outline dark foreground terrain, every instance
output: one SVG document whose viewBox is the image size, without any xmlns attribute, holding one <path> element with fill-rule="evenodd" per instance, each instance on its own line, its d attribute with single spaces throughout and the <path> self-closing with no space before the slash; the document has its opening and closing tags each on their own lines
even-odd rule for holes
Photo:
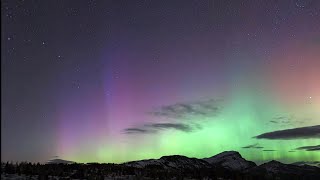
<svg viewBox="0 0 320 180">
<path fill-rule="evenodd" d="M 264 180 L 274 180 L 278 179 L 291 180 L 299 179 L 306 180 L 320 180 L 320 168 L 315 166 L 303 165 L 284 164 L 276 161 L 272 161 L 258 166 L 253 162 L 245 160 L 238 152 L 232 151 L 227 151 L 209 158 L 199 159 L 176 155 L 170 156 L 164 156 L 159 159 L 155 159 L 136 161 L 119 164 L 109 164 L 89 163 L 85 164 L 73 163 L 69 161 L 58 160 L 50 161 L 46 164 L 18 163 L 2 163 L 1 170 L 1 179 L 93 179 L 97 180 L 110 179 L 138 179 L 186 179 L 214 179 L 257 180 L 255 179 Z"/>
</svg>

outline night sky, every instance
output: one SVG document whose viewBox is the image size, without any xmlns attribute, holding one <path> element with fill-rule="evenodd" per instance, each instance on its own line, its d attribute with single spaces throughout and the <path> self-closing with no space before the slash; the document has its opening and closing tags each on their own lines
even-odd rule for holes
<svg viewBox="0 0 320 180">
<path fill-rule="evenodd" d="M 320 0 L 169 0 L 165 1 L 147 0 L 1 0 L 1 160 L 44 162 L 54 157 L 79 162 L 121 162 L 176 154 L 200 158 L 208 157 L 227 150 L 238 150 L 245 158 L 259 163 L 275 159 L 283 162 L 310 161 L 320 161 Z"/>
</svg>

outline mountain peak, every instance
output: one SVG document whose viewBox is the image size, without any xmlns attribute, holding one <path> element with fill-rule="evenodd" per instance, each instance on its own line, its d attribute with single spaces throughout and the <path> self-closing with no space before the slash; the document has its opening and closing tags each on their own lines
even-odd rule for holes
<svg viewBox="0 0 320 180">
<path fill-rule="evenodd" d="M 163 156 L 159 159 L 167 159 L 165 160 L 170 159 L 170 160 L 177 159 L 184 159 L 188 158 L 188 157 L 180 155 L 171 155 L 167 156 Z"/>
<path fill-rule="evenodd" d="M 235 170 L 243 170 L 256 166 L 256 165 L 254 162 L 245 160 L 240 154 L 239 152 L 235 151 L 225 151 L 209 158 L 202 159 L 213 165 L 220 166 L 221 166 L 228 169 Z"/>
<path fill-rule="evenodd" d="M 236 151 L 226 151 L 222 152 L 214 156 L 216 157 L 221 156 L 219 157 L 226 156 L 235 156 L 242 157 L 240 153 Z"/>
<path fill-rule="evenodd" d="M 275 160 L 272 160 L 266 163 L 267 164 L 284 164 L 280 162 Z"/>
</svg>

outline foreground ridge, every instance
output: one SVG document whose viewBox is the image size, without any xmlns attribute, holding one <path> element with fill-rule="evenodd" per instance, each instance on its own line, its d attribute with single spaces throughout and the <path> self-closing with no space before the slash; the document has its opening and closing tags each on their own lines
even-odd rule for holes
<svg viewBox="0 0 320 180">
<path fill-rule="evenodd" d="M 299 165 L 289 164 L 285 164 L 274 160 L 257 166 L 254 162 L 248 161 L 241 156 L 239 152 L 233 151 L 226 151 L 211 157 L 200 159 L 187 157 L 180 155 L 163 156 L 158 159 L 150 159 L 137 161 L 133 161 L 120 164 L 106 164 L 92 163 L 82 164 L 60 159 L 49 160 L 46 164 L 19 163 L 15 164 L 7 163 L 1 163 L 1 179 L 89 179 L 187 179 L 262 179 L 270 180 L 273 179 L 320 179 L 320 167 L 303 164 Z"/>
</svg>

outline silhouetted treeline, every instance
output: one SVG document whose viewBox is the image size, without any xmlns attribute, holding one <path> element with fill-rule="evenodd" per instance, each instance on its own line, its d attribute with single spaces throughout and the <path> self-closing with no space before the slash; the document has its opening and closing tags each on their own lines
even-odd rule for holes
<svg viewBox="0 0 320 180">
<path fill-rule="evenodd" d="M 228 172 L 224 169 L 219 170 L 209 169 L 182 169 L 170 170 L 155 166 L 147 166 L 144 168 L 139 168 L 131 167 L 123 165 L 115 164 L 100 164 L 96 163 L 82 164 L 54 164 L 24 163 L 26 162 L 18 163 L 8 163 L 2 163 L 2 173 L 10 174 L 27 175 L 25 176 L 37 175 L 43 179 L 48 179 L 48 176 L 55 176 L 63 178 L 82 179 L 93 179 L 97 180 L 104 179 L 105 176 L 112 177 L 117 177 L 125 175 L 130 175 L 139 179 L 143 177 L 147 177 L 153 179 L 170 179 L 174 178 L 178 180 L 183 179 L 187 177 L 197 179 L 217 179 L 217 177 L 226 177 L 236 179 L 242 179 L 242 176 L 240 174 L 236 174 L 232 172 Z"/>
<path fill-rule="evenodd" d="M 15 174 L 29 176 L 33 176 L 37 175 L 38 179 L 46 180 L 50 177 L 56 177 L 60 179 L 79 179 L 98 180 L 102 180 L 106 177 L 110 178 L 129 177 L 132 179 L 157 179 L 161 180 L 170 179 L 182 180 L 186 178 L 197 179 L 213 179 L 211 180 L 222 179 L 244 180 L 265 179 L 272 180 L 279 179 L 299 179 L 298 177 L 286 176 L 278 177 L 280 176 L 272 176 L 268 175 L 263 172 L 258 172 L 255 174 L 244 174 L 243 172 L 231 171 L 222 167 L 218 167 L 194 169 L 165 169 L 160 166 L 150 165 L 143 168 L 130 167 L 125 165 L 117 164 L 101 164 L 97 163 L 79 164 L 78 163 L 72 164 L 50 164 L 28 163 L 24 162 L 18 163 L 11 163 L 7 162 L 5 163 L 1 163 L 1 174 Z"/>
</svg>

